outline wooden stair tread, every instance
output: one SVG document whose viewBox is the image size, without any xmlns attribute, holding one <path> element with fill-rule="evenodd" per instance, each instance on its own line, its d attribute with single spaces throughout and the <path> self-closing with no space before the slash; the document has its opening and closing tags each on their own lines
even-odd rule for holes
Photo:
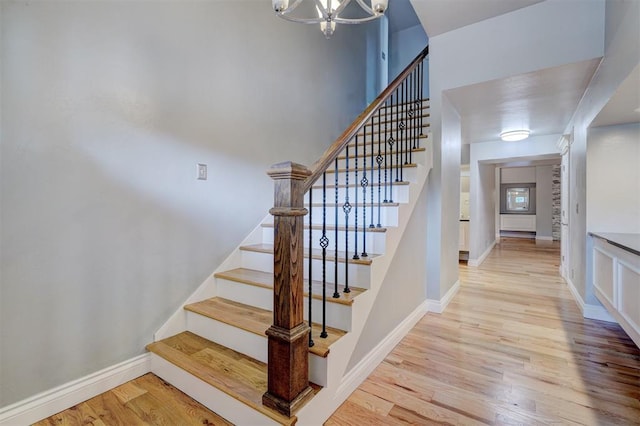
<svg viewBox="0 0 640 426">
<path fill-rule="evenodd" d="M 151 344 L 147 345 L 147 349 L 230 396 L 247 405 L 274 420 L 284 425 L 294 425 L 298 419 L 294 416 L 287 417 L 267 407 L 262 404 L 262 396 L 267 390 L 267 368 L 266 364 L 203 338 L 187 331 Z M 313 386 L 317 394 L 318 387 Z"/>
<path fill-rule="evenodd" d="M 243 268 L 238 268 L 214 274 L 215 277 L 264 288 L 273 289 L 273 274 L 266 272 Z M 351 293 L 344 293 L 344 286 L 339 285 L 338 290 L 340 294 L 340 298 L 333 298 L 333 284 L 327 284 L 327 303 L 336 303 L 346 305 L 352 305 L 355 298 L 367 290 L 356 287 L 350 287 Z M 313 298 L 321 300 L 322 282 L 313 280 Z M 304 280 L 304 295 L 308 297 L 308 280 Z"/>
<path fill-rule="evenodd" d="M 273 254 L 274 250 L 273 244 L 260 243 L 249 245 L 241 246 L 239 250 L 250 251 Z M 349 255 L 349 263 L 366 265 L 370 265 L 372 263 L 372 259 L 381 255 L 377 254 L 373 254 L 369 253 L 369 256 L 365 258 L 353 259 Z M 312 258 L 322 260 L 322 249 L 312 249 Z M 345 263 L 345 251 L 338 251 L 338 262 Z M 327 254 L 326 261 L 334 261 L 335 257 L 333 252 Z M 305 258 L 308 258 L 308 250 L 304 250 L 304 254 Z"/>
<path fill-rule="evenodd" d="M 273 322 L 273 312 L 237 302 L 218 297 L 215 297 L 184 306 L 185 309 L 190 311 L 261 336 L 265 336 L 266 330 L 270 327 Z M 314 346 L 309 348 L 309 352 L 322 357 L 327 357 L 330 351 L 330 346 L 347 333 L 343 330 L 327 327 L 328 337 L 324 338 L 319 337 L 322 330 L 322 326 L 314 323 L 312 327 L 312 337 L 314 341 Z"/>
<path fill-rule="evenodd" d="M 386 227 L 382 227 L 378 228 L 379 227 L 370 228 L 372 227 L 367 227 L 367 232 L 386 233 L 387 229 Z M 267 228 L 273 228 L 275 223 L 270 222 L 263 222 L 260 227 Z M 322 225 L 318 224 L 313 224 L 312 227 L 313 230 L 322 230 Z M 333 225 L 326 225 L 326 231 L 335 231 L 336 227 Z M 338 226 L 338 231 L 344 232 L 346 228 L 343 226 Z M 309 229 L 308 223 L 304 225 L 304 229 Z M 355 229 L 352 225 L 349 229 L 351 232 Z"/>
</svg>

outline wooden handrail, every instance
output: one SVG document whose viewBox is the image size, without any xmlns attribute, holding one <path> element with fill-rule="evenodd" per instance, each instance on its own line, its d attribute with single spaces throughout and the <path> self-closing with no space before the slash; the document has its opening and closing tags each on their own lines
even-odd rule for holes
<svg viewBox="0 0 640 426">
<path fill-rule="evenodd" d="M 307 192 L 311 187 L 322 175 L 334 161 L 360 129 L 387 100 L 391 95 L 421 62 L 428 56 L 429 50 L 428 44 L 417 56 L 393 81 L 387 88 L 382 91 L 379 95 L 354 121 L 330 147 L 325 152 L 320 159 L 315 162 L 310 168 L 311 172 L 310 176 L 306 179 L 303 185 L 303 191 Z"/>
</svg>

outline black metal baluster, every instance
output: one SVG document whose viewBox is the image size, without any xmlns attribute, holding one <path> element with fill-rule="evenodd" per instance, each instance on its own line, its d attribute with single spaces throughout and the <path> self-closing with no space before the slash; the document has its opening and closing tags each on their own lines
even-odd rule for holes
<svg viewBox="0 0 640 426">
<path fill-rule="evenodd" d="M 384 204 L 389 202 L 387 191 L 388 187 L 387 177 L 388 173 L 386 161 L 387 161 L 387 151 L 388 129 L 388 123 L 389 117 L 388 119 L 389 105 L 390 103 L 388 99 L 385 103 L 385 118 L 384 135 L 384 139 L 383 143 L 384 147 L 384 161 L 385 165 L 384 170 Z"/>
<path fill-rule="evenodd" d="M 328 335 L 326 331 L 326 250 L 329 244 L 329 240 L 326 235 L 326 171 L 323 175 L 323 190 L 322 213 L 322 236 L 320 240 L 320 245 L 322 249 L 322 331 L 320 335 L 321 338 L 326 338 Z"/>
<path fill-rule="evenodd" d="M 424 61 L 420 63 L 421 76 L 420 77 L 420 136 L 425 136 L 424 125 L 424 87 Z M 420 145 L 420 141 L 418 141 L 418 148 Z"/>
<path fill-rule="evenodd" d="M 354 215 L 355 219 L 354 228 L 355 226 L 354 241 L 354 252 L 353 259 L 360 259 L 358 252 L 358 190 L 357 184 L 358 180 L 358 144 L 359 142 L 358 135 L 356 135 L 355 154 L 355 177 L 354 181 L 355 205 L 355 210 Z"/>
<path fill-rule="evenodd" d="M 338 170 L 338 160 L 336 157 L 335 164 L 335 188 L 334 227 L 335 228 L 334 233 L 334 251 L 335 255 L 334 260 L 334 291 L 333 298 L 340 298 L 340 295 L 338 291 L 338 231 L 338 210 L 339 198 L 338 193 L 339 189 Z"/>
<path fill-rule="evenodd" d="M 360 257 L 367 257 L 368 255 L 366 249 L 366 236 L 367 232 L 366 225 L 367 221 L 366 216 L 366 189 L 368 185 L 368 181 L 366 173 L 367 144 L 366 131 L 366 124 L 364 127 L 365 130 L 363 142 L 363 170 L 362 177 L 360 182 L 362 189 L 363 198 L 362 215 L 362 238 L 363 250 Z"/>
<path fill-rule="evenodd" d="M 398 141 L 398 145 L 396 149 L 396 182 L 400 182 L 399 173 L 399 168 L 398 164 L 401 162 L 399 152 L 401 149 L 400 128 L 400 124 L 402 123 L 401 118 L 401 114 L 399 109 L 396 116 L 396 128 L 395 126 L 396 140 Z M 398 97 L 397 101 L 399 106 L 401 104 L 401 100 L 400 95 L 401 91 L 397 87 L 396 92 Z"/>
<path fill-rule="evenodd" d="M 377 130 L 376 130 L 373 122 L 373 118 L 371 118 L 372 124 L 371 144 L 370 175 L 370 189 L 371 211 L 370 215 L 371 217 L 369 228 L 374 228 L 374 189 L 373 185 L 375 181 L 374 178 L 374 155 L 375 157 L 374 148 L 374 136 L 379 134 L 379 130 L 381 125 L 378 119 Z"/>
<path fill-rule="evenodd" d="M 308 310 L 309 326 L 311 330 L 309 334 L 309 347 L 313 347 L 315 343 L 314 343 L 312 335 L 312 300 L 313 300 L 312 296 L 313 292 L 312 285 L 312 270 L 313 254 L 312 256 L 313 236 L 311 231 L 312 227 L 312 217 L 313 199 L 312 195 L 313 189 L 309 189 L 309 230 L 308 253 Z"/>
<path fill-rule="evenodd" d="M 390 127 L 389 132 L 389 138 L 387 142 L 389 146 L 389 181 L 390 192 L 389 193 L 389 202 L 393 202 L 393 147 L 395 140 L 393 135 L 394 131 L 393 127 Z M 394 95 L 392 92 L 391 99 L 391 112 L 392 122 L 395 122 L 394 115 Z M 397 100 L 397 96 L 395 99 Z M 396 133 L 397 135 L 397 128 Z"/>
<path fill-rule="evenodd" d="M 343 206 L 343 211 L 345 215 L 345 280 L 345 284 L 344 293 L 350 293 L 348 273 L 349 259 L 348 253 L 349 253 L 348 241 L 349 225 L 349 214 L 351 210 L 352 206 L 349 202 L 349 144 L 346 148 L 345 183 L 345 202 Z"/>
<path fill-rule="evenodd" d="M 381 147 L 381 140 L 383 136 L 381 129 L 382 129 L 380 122 L 381 118 L 381 112 L 378 108 L 378 120 L 379 124 L 378 133 L 378 153 L 376 157 L 376 162 L 378 166 L 378 200 L 377 204 L 378 208 L 378 218 L 377 227 L 381 229 L 381 209 L 382 191 L 381 166 L 384 159 L 382 156 Z M 385 122 L 385 133 L 386 131 L 386 120 Z"/>
</svg>

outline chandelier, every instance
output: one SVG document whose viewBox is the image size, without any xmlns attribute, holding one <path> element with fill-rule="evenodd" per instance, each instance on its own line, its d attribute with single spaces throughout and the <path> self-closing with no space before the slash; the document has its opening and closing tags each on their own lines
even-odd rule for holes
<svg viewBox="0 0 640 426">
<path fill-rule="evenodd" d="M 388 5 L 388 0 L 370 0 L 368 5 L 364 0 L 356 0 L 352 2 L 357 4 L 361 10 L 359 14 L 355 17 L 343 17 L 345 10 L 352 0 L 292 0 L 292 4 L 289 7 L 289 0 L 272 0 L 273 8 L 277 16 L 290 21 L 308 24 L 320 24 L 320 29 L 329 39 L 335 30 L 337 23 L 344 24 L 358 24 L 374 20 L 384 15 Z M 293 12 L 304 3 L 311 3 L 315 8 L 315 14 L 318 16 L 308 17 L 301 16 Z M 307 7 L 307 13 L 311 9 Z"/>
</svg>

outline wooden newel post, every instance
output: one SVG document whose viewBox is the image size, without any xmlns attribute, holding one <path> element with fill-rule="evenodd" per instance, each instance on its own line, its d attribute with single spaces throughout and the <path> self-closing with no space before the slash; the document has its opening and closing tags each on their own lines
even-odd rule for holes
<svg viewBox="0 0 640 426">
<path fill-rule="evenodd" d="M 266 332 L 268 339 L 268 390 L 263 396 L 263 404 L 290 417 L 313 393 L 308 381 L 308 335 L 310 328 L 305 324 L 303 314 L 303 277 L 304 269 L 303 237 L 304 217 L 307 213 L 304 204 L 303 182 L 312 173 L 304 166 L 290 162 L 275 164 L 267 173 L 275 180 L 275 197 L 274 206 L 270 211 L 274 218 L 274 323 Z"/>
</svg>

